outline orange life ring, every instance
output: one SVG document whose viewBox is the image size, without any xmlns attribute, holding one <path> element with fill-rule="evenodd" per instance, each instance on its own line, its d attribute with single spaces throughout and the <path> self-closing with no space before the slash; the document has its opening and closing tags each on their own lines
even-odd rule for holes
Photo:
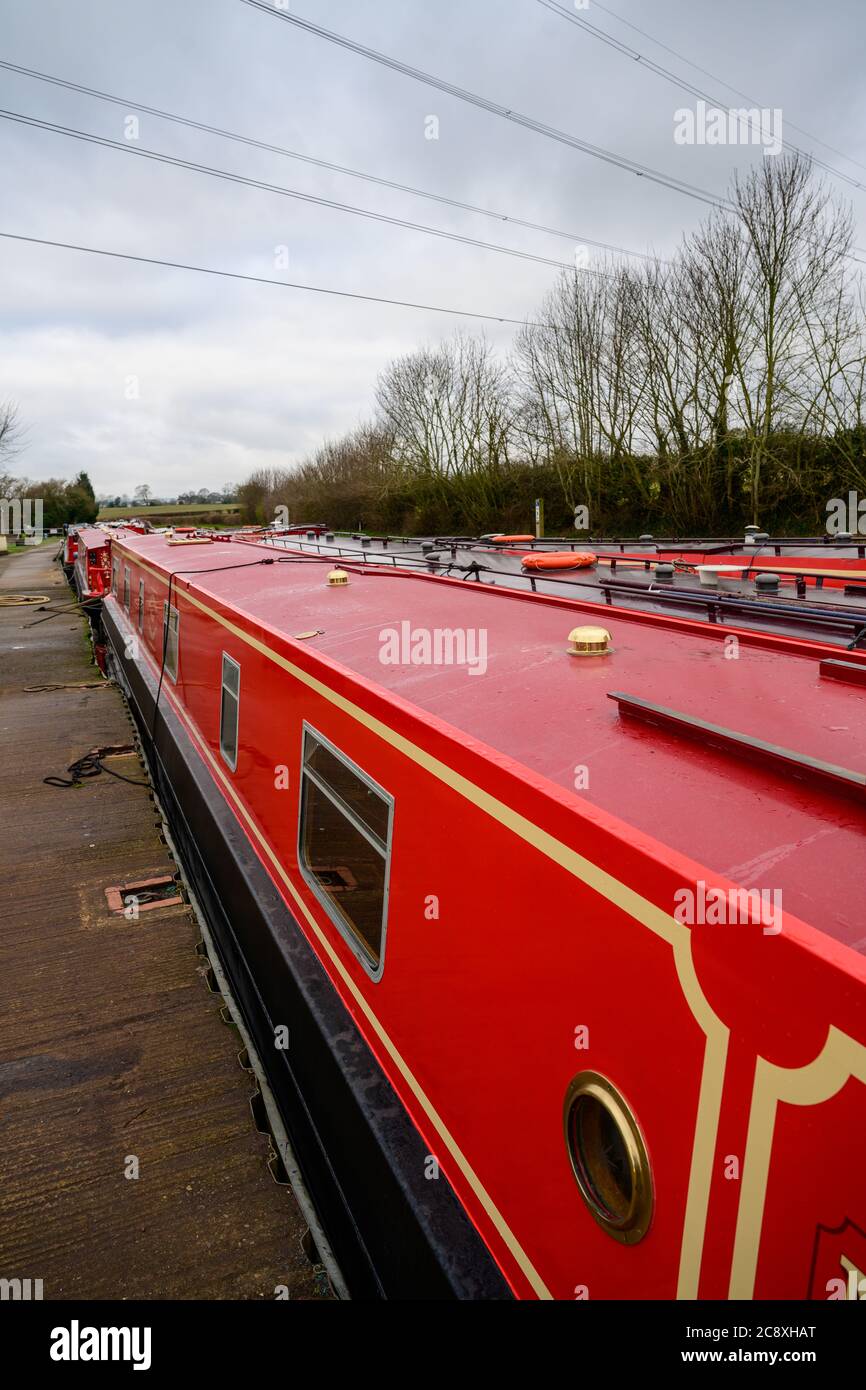
<svg viewBox="0 0 866 1390">
<path fill-rule="evenodd" d="M 525 556 L 522 561 L 522 568 L 533 570 L 548 570 L 584 568 L 594 565 L 598 559 L 593 552 L 570 551 L 568 552 L 550 552 L 543 554 L 536 554 Z"/>
<path fill-rule="evenodd" d="M 497 544 L 526 543 L 534 541 L 537 537 L 527 534 L 516 534 L 510 535 L 498 534 L 492 538 L 492 543 Z"/>
</svg>

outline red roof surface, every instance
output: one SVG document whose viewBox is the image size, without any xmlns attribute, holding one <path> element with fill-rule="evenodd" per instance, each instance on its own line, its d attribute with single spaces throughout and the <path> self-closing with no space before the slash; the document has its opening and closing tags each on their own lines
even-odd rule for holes
<svg viewBox="0 0 866 1390">
<path fill-rule="evenodd" d="M 75 534 L 85 549 L 96 549 L 106 544 L 109 538 L 109 533 L 103 528 L 96 526 L 80 526 L 75 529 Z"/>
<path fill-rule="evenodd" d="M 325 579 L 333 559 L 219 570 L 275 555 L 267 547 L 230 543 L 172 548 L 163 536 L 126 536 L 122 546 L 167 571 L 218 570 L 193 580 L 195 592 L 220 599 L 286 637 L 320 627 L 323 634 L 302 643 L 522 763 L 580 799 L 585 799 L 745 887 L 782 889 L 784 909 L 866 954 L 863 837 L 866 803 L 736 756 L 623 718 L 607 693 L 621 691 L 859 773 L 866 772 L 866 726 L 863 688 L 820 678 L 818 657 L 845 654 L 815 644 L 809 657 L 793 655 L 744 633 L 737 660 L 726 659 L 718 629 L 683 630 L 681 620 L 607 608 L 603 617 L 577 600 L 529 599 L 509 590 L 392 571 L 351 572 L 348 589 L 328 589 Z M 382 664 L 382 633 L 406 622 L 414 629 L 459 628 L 486 631 L 487 661 L 485 674 L 471 676 L 465 666 Z M 603 623 L 612 633 L 612 654 L 584 660 L 566 654 L 568 632 L 579 623 Z M 588 790 L 574 790 L 575 769 L 583 764 L 589 771 Z"/>
</svg>

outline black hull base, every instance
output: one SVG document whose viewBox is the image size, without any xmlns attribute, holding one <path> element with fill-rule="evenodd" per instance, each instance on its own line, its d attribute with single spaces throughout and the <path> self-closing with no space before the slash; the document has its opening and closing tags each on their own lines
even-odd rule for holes
<svg viewBox="0 0 866 1390">
<path fill-rule="evenodd" d="M 102 608 L 102 622 L 114 658 L 113 665 L 137 723 L 159 797 L 186 874 L 203 912 L 236 1000 L 273 1092 L 295 1156 L 351 1298 L 510 1299 L 512 1293 L 445 1177 L 425 1178 L 426 1146 L 294 918 L 254 852 L 242 828 L 167 700 L 160 699 L 153 738 L 156 684 L 150 671 L 125 657 L 123 641 L 108 609 Z M 288 1026 L 290 1043 L 285 1052 L 274 1047 L 275 1027 Z"/>
</svg>

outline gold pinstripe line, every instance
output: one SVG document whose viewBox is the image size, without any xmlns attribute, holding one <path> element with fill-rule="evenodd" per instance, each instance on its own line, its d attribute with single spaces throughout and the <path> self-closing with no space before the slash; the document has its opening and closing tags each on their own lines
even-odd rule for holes
<svg viewBox="0 0 866 1390">
<path fill-rule="evenodd" d="M 687 941 L 680 941 L 674 948 L 675 959 L 682 989 L 693 1015 L 705 1033 L 706 1039 L 684 1220 L 677 1288 L 677 1299 L 697 1299 L 725 1073 L 730 1030 L 715 1013 L 703 994 L 694 965 L 690 933 Z"/>
<path fill-rule="evenodd" d="M 831 1024 L 821 1052 L 806 1067 L 786 1069 L 759 1057 L 755 1073 L 729 1289 L 729 1299 L 752 1299 L 754 1291 L 772 1146 L 778 1102 L 800 1106 L 817 1105 L 833 1097 L 852 1076 L 866 1086 L 866 1047 Z"/>
</svg>

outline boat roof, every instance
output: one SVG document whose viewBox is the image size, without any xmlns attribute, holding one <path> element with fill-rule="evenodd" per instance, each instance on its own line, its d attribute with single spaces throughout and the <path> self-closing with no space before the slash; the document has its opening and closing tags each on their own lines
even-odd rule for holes
<svg viewBox="0 0 866 1390">
<path fill-rule="evenodd" d="M 96 549 L 105 545 L 109 539 L 109 532 L 99 526 L 82 525 L 76 528 L 75 534 L 82 544 L 85 549 Z"/>
<path fill-rule="evenodd" d="M 731 630 L 665 615 L 598 606 L 581 598 L 537 596 L 499 587 L 379 566 L 350 566 L 348 588 L 329 588 L 325 580 L 333 558 L 294 555 L 252 542 L 174 543 L 163 535 L 117 537 L 123 549 L 203 596 L 210 596 L 285 639 L 320 630 L 301 644 L 536 772 L 577 801 L 591 803 L 743 887 L 781 890 L 784 909 L 865 955 L 866 927 L 862 914 L 866 752 L 864 686 L 821 676 L 821 658 L 846 659 L 866 677 L 866 654 L 742 630 L 736 649 L 721 640 Z M 470 675 L 468 665 L 382 661 L 386 645 L 440 630 L 464 633 L 486 657 L 483 674 Z M 751 761 L 735 743 L 707 736 L 698 725 L 661 728 L 625 716 L 613 693 L 630 697 L 757 742 Z M 611 633 L 611 654 L 583 659 L 568 654 L 568 633 L 577 625 L 602 623 Z M 795 779 L 765 758 L 763 744 L 790 750 L 801 760 Z M 852 773 L 852 785 L 843 792 L 826 765 Z M 588 769 L 588 788 L 575 790 L 579 768 Z"/>
</svg>

